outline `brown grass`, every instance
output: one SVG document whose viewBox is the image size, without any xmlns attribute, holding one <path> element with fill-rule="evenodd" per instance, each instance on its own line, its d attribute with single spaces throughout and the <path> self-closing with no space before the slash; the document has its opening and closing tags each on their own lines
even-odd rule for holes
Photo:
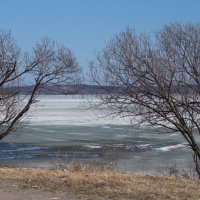
<svg viewBox="0 0 200 200">
<path fill-rule="evenodd" d="M 131 173 L 124 173 L 109 171 L 65 171 L 59 170 L 37 169 L 13 168 L 0 168 L 0 180 L 20 182 L 20 187 L 24 189 L 29 188 L 34 188 L 39 190 L 56 191 L 62 191 L 84 200 L 84 198 L 97 200 L 102 199 L 115 199 L 121 200 L 125 199 L 150 200 L 159 199 L 157 200 L 174 199 L 178 199 L 182 200 L 187 199 L 200 199 L 200 186 L 199 182 L 179 177 L 164 177 L 152 176 L 138 175 Z"/>
</svg>

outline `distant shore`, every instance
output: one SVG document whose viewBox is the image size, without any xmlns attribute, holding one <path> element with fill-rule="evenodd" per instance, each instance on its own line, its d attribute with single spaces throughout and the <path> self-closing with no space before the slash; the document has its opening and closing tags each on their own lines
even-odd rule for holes
<svg viewBox="0 0 200 200">
<path fill-rule="evenodd" d="M 7 199 L 11 200 L 26 199 L 39 199 L 43 200 L 50 199 L 64 200 L 93 199 L 99 200 L 108 199 L 122 200 L 123 199 L 149 199 L 153 200 L 178 199 L 200 199 L 200 191 L 199 182 L 192 180 L 174 176 L 166 177 L 139 175 L 132 173 L 124 173 L 112 171 L 96 171 L 80 169 L 68 170 L 60 170 L 16 168 L 0 168 L 0 178 L 1 182 L 0 193 L 2 200 Z"/>
</svg>

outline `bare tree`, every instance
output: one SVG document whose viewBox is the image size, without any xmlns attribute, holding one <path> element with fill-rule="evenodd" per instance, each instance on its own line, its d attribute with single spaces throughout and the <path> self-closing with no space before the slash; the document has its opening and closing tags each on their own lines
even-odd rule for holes
<svg viewBox="0 0 200 200">
<path fill-rule="evenodd" d="M 98 85 L 104 86 L 115 86 L 115 90 L 109 91 L 105 94 L 101 96 L 101 104 L 107 105 L 114 114 L 131 117 L 133 123 L 145 124 L 146 125 L 164 127 L 165 130 L 179 132 L 185 139 L 188 145 L 192 150 L 197 172 L 200 178 L 200 144 L 197 142 L 200 135 L 200 25 L 188 24 L 184 25 L 175 23 L 166 25 L 159 31 L 152 34 L 136 34 L 133 30 L 129 28 L 125 31 L 117 35 L 109 42 L 104 50 L 98 53 L 96 61 L 91 62 L 91 72 L 93 79 Z"/>
<path fill-rule="evenodd" d="M 40 42 L 38 42 L 31 53 L 22 53 L 12 37 L 10 32 L 1 31 L 0 34 L 0 140 L 6 136 L 20 125 L 23 118 L 30 108 L 32 104 L 34 104 L 41 89 L 48 86 L 63 85 L 71 83 L 75 81 L 79 81 L 79 75 L 80 69 L 75 58 L 70 50 L 47 38 L 43 38 Z M 28 94 L 26 97 L 20 94 L 20 89 L 29 83 L 32 85 L 29 89 Z"/>
</svg>

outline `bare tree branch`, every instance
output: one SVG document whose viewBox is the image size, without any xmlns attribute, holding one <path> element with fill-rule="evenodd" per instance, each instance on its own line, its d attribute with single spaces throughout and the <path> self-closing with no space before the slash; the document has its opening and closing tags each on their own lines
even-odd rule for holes
<svg viewBox="0 0 200 200">
<path fill-rule="evenodd" d="M 101 105 L 107 105 L 110 109 L 112 113 L 130 117 L 132 122 L 146 125 L 163 127 L 181 133 L 193 151 L 197 171 L 200 178 L 200 147 L 196 138 L 200 136 L 200 25 L 187 24 L 185 25 L 175 23 L 164 26 L 163 29 L 157 32 L 153 35 L 141 34 L 137 35 L 134 30 L 129 28 L 125 31 L 119 34 L 110 41 L 102 52 L 98 53 L 96 61 L 91 62 L 91 74 L 94 82 L 98 85 L 119 88 L 105 95 L 100 96 L 101 100 Z"/>
<path fill-rule="evenodd" d="M 80 81 L 80 69 L 76 60 L 76 59 L 70 50 L 45 37 L 41 41 L 37 43 L 32 53 L 22 53 L 12 37 L 10 32 L 1 31 L 0 34 L 0 140 L 2 139 L 18 127 L 21 123 L 21 121 L 32 105 L 37 102 L 37 97 L 41 88 L 49 87 L 52 85 L 56 86 L 70 84 Z M 23 87 L 28 81 L 32 86 L 26 98 L 19 93 L 21 87 Z"/>
</svg>

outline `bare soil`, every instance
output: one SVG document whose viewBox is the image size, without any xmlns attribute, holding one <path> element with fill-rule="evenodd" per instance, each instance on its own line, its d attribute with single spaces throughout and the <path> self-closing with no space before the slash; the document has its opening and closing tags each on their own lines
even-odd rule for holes
<svg viewBox="0 0 200 200">
<path fill-rule="evenodd" d="M 66 193 L 62 192 L 53 192 L 41 190 L 36 187 L 28 188 L 22 188 L 22 184 L 20 182 L 16 181 L 1 180 L 0 185 L 0 200 L 77 200 L 77 198 L 73 197 L 70 195 Z"/>
</svg>

